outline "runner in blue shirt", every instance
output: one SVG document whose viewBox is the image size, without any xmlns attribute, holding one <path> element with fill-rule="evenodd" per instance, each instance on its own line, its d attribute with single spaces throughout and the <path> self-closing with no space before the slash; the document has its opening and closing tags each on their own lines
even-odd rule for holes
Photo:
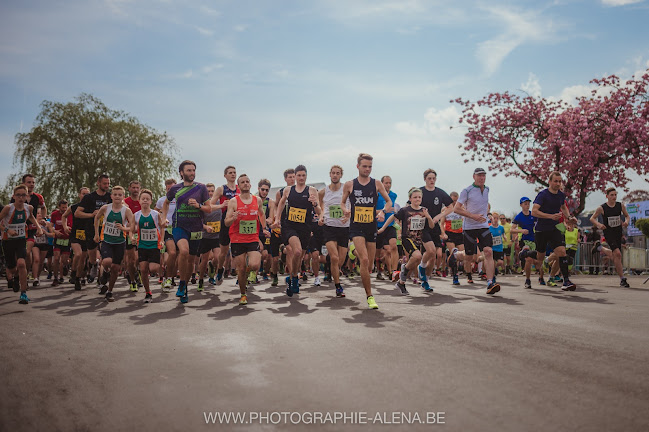
<svg viewBox="0 0 649 432">
<path fill-rule="evenodd" d="M 399 257 L 397 247 L 397 240 L 396 229 L 394 226 L 395 222 L 394 220 L 388 224 L 386 229 L 377 235 L 377 254 L 386 267 L 388 275 L 392 276 L 397 269 Z M 390 216 L 393 215 L 398 208 L 394 208 L 396 202 L 397 194 L 391 190 L 392 178 L 386 175 L 381 178 L 381 182 L 384 186 L 393 204 L 393 210 L 385 214 L 385 218 L 381 220 L 377 219 L 377 228 L 381 229 Z M 379 194 L 376 208 L 377 213 L 385 208 L 385 199 Z M 377 280 L 384 280 L 380 267 L 377 270 Z"/>
</svg>

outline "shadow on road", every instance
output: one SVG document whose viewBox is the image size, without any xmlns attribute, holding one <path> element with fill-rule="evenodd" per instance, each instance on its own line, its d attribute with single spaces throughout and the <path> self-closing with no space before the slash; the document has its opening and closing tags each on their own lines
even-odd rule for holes
<svg viewBox="0 0 649 432">
<path fill-rule="evenodd" d="M 270 311 L 277 314 L 282 314 L 287 317 L 295 317 L 299 316 L 303 314 L 310 314 L 316 311 L 316 309 L 309 309 L 307 305 L 299 301 L 299 299 L 293 297 L 288 299 L 284 298 L 282 303 L 290 302 L 285 307 L 277 308 L 269 308 Z"/>
<path fill-rule="evenodd" d="M 178 303 L 175 307 L 169 310 L 162 312 L 147 313 L 143 315 L 133 315 L 129 317 L 136 325 L 140 325 L 153 324 L 157 322 L 162 320 L 175 319 L 188 314 L 185 308 L 182 304 Z"/>
<path fill-rule="evenodd" d="M 351 307 L 350 310 L 354 311 L 358 311 L 358 313 L 348 318 L 343 318 L 343 321 L 349 324 L 362 324 L 367 327 L 372 328 L 382 328 L 386 326 L 382 323 L 396 321 L 404 316 L 386 316 L 379 310 L 361 309 L 357 307 Z"/>
</svg>

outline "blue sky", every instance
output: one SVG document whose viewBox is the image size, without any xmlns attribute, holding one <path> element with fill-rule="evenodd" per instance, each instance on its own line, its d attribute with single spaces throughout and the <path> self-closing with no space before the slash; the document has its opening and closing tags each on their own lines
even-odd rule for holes
<svg viewBox="0 0 649 432">
<path fill-rule="evenodd" d="M 232 164 L 255 181 L 265 176 L 275 185 L 281 184 L 283 169 L 302 163 L 309 168 L 309 181 L 326 181 L 331 164 L 343 165 L 346 180 L 354 176 L 356 155 L 361 151 L 374 155 L 374 176 L 391 175 L 395 191 L 403 198 L 410 187 L 423 185 L 422 172 L 429 167 L 438 171 L 438 186 L 449 192 L 469 185 L 476 163 L 464 164 L 458 146 L 464 140 L 460 129 L 448 130 L 460 113 L 448 100 L 459 97 L 475 100 L 492 91 L 521 90 L 547 97 L 570 99 L 588 92 L 589 79 L 615 73 L 626 78 L 649 67 L 649 1 L 620 0 L 531 2 L 515 1 L 464 1 L 460 2 L 407 0 L 343 1 L 204 1 L 144 0 L 28 1 L 2 2 L 0 12 L 0 182 L 12 169 L 13 135 L 32 126 L 42 100 L 69 101 L 82 92 L 92 93 L 112 108 L 127 111 L 149 125 L 174 137 L 183 157 L 198 161 L 198 181 L 221 183 L 223 166 Z M 517 211 L 519 195 L 534 195 L 534 186 L 501 175 L 489 180 L 493 210 Z M 636 176 L 631 188 L 648 188 L 647 184 Z M 603 200 L 598 195 L 587 202 L 590 209 Z"/>
</svg>

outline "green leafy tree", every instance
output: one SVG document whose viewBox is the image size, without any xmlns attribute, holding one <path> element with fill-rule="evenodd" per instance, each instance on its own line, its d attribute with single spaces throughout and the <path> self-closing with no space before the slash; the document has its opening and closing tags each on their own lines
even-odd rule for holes
<svg viewBox="0 0 649 432">
<path fill-rule="evenodd" d="M 40 113 L 36 118 L 34 127 L 28 133 L 18 133 L 15 138 L 14 168 L 19 172 L 10 175 L 0 197 L 5 202 L 24 173 L 32 173 L 36 177 L 37 191 L 44 196 L 50 209 L 60 198 L 76 201 L 77 191 L 84 186 L 94 190 L 98 174 L 106 173 L 111 177 L 111 184 L 127 187 L 131 180 L 139 180 L 144 188 L 151 189 L 156 197 L 164 193 L 164 180 L 174 174 L 177 157 L 177 148 L 173 139 L 165 132 L 160 133 L 127 113 L 110 109 L 93 95 L 82 93 L 72 102 L 64 103 L 43 100 Z"/>
</svg>

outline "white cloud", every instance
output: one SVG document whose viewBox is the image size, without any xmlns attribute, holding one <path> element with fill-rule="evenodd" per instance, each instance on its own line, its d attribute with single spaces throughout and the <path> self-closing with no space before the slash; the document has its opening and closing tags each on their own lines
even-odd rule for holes
<svg viewBox="0 0 649 432">
<path fill-rule="evenodd" d="M 527 82 L 521 85 L 521 89 L 527 93 L 531 96 L 536 97 L 541 97 L 542 92 L 540 84 L 538 78 L 534 73 L 530 73 Z"/>
<path fill-rule="evenodd" d="M 249 26 L 243 25 L 236 25 L 234 28 L 235 31 L 238 32 L 244 32 L 248 27 Z"/>
<path fill-rule="evenodd" d="M 210 36 L 214 35 L 214 31 L 198 26 L 195 26 L 195 28 L 201 35 L 206 36 Z"/>
<path fill-rule="evenodd" d="M 496 72 L 506 57 L 515 49 L 524 43 L 550 41 L 556 38 L 557 26 L 552 19 L 544 17 L 540 12 L 530 11 L 516 12 L 498 7 L 489 7 L 484 10 L 505 29 L 502 34 L 478 44 L 476 51 L 476 56 L 483 66 L 485 73 L 489 76 Z"/>
<path fill-rule="evenodd" d="M 200 9 L 200 11 L 207 15 L 217 17 L 221 16 L 221 13 L 218 11 L 207 6 L 201 6 Z"/>
<path fill-rule="evenodd" d="M 601 3 L 606 6 L 611 6 L 613 7 L 622 6 L 639 3 L 643 2 L 645 0 L 601 0 Z"/>
</svg>

